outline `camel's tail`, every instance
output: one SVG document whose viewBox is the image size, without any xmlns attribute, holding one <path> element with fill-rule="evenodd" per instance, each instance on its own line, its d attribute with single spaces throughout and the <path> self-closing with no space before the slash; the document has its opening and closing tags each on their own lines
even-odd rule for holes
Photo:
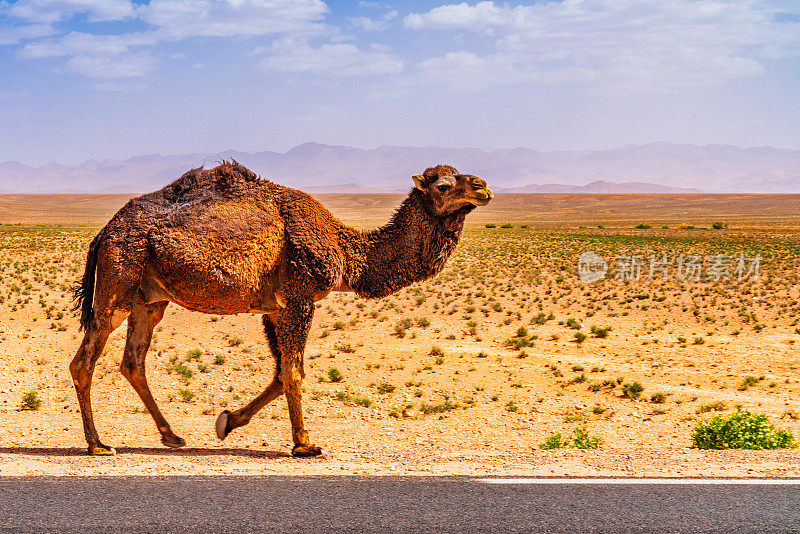
<svg viewBox="0 0 800 534">
<path fill-rule="evenodd" d="M 81 281 L 75 284 L 73 288 L 73 293 L 75 301 L 75 305 L 73 309 L 81 311 L 80 324 L 82 329 L 88 329 L 94 318 L 94 310 L 93 306 L 95 282 L 95 278 L 99 245 L 103 235 L 102 230 L 91 242 L 87 256 L 85 271 Z"/>
</svg>

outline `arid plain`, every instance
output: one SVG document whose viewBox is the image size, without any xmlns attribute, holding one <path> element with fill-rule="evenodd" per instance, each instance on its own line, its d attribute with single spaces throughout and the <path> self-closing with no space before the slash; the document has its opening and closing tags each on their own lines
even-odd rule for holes
<svg viewBox="0 0 800 534">
<path fill-rule="evenodd" d="M 800 434 L 800 287 L 800 195 L 498 195 L 493 203 L 471 214 L 460 245 L 441 275 L 384 299 L 369 301 L 341 292 L 319 302 L 305 356 L 304 410 L 311 439 L 327 451 L 323 459 L 301 460 L 290 458 L 291 436 L 285 400 L 279 399 L 221 443 L 214 434 L 214 421 L 220 410 L 237 408 L 262 391 L 272 378 L 272 363 L 257 315 L 215 316 L 198 314 L 171 305 L 157 330 L 147 361 L 148 381 L 174 431 L 188 441 L 185 450 L 164 449 L 149 414 L 118 369 L 125 340 L 125 325 L 114 332 L 96 369 L 92 396 L 100 437 L 120 453 L 111 459 L 86 457 L 83 433 L 68 367 L 81 339 L 69 289 L 83 271 L 87 243 L 127 199 L 127 195 L 1 195 L 0 206 L 0 474 L 314 474 L 737 475 L 799 476 L 799 451 L 700 451 L 689 447 L 696 422 L 740 408 L 766 413 L 773 424 Z M 367 229 L 385 222 L 403 195 L 336 195 L 316 195 L 342 221 Z M 580 425 L 603 440 L 599 450 L 541 450 L 538 445 L 554 431 L 567 435 Z M 609 262 L 607 278 L 586 285 L 578 277 L 578 257 L 590 250 Z M 681 254 L 704 257 L 699 281 L 677 277 Z M 618 256 L 641 256 L 641 275 L 618 281 Z M 41 402 L 39 410 L 23 410 L 23 397 L 33 391 Z M 730 257 L 722 273 L 707 270 L 716 255 Z M 759 274 L 735 271 L 742 254 L 748 271 L 760 255 Z M 671 262 L 662 266 L 648 281 L 651 256 Z M 713 230 L 714 221 L 728 226 Z"/>
</svg>

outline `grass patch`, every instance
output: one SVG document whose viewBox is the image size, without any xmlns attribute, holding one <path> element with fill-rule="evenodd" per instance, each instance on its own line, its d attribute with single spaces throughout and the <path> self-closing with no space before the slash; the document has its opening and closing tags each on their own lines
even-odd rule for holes
<svg viewBox="0 0 800 534">
<path fill-rule="evenodd" d="M 20 409 L 28 411 L 36 411 L 40 409 L 42 401 L 38 396 L 38 393 L 35 391 L 29 391 L 23 394 Z"/>
<path fill-rule="evenodd" d="M 440 413 L 456 409 L 458 408 L 458 405 L 453 403 L 446 399 L 443 403 L 430 404 L 422 403 L 420 408 L 420 412 L 424 414 L 429 414 Z"/>
<path fill-rule="evenodd" d="M 341 372 L 335 367 L 330 367 L 327 372 L 328 377 L 331 382 L 340 382 L 343 380 L 343 376 Z"/>
<path fill-rule="evenodd" d="M 334 396 L 338 400 L 346 404 L 351 405 L 357 405 L 368 408 L 372 405 L 372 401 L 368 398 L 355 395 L 351 395 L 347 392 L 337 391 Z"/>
</svg>

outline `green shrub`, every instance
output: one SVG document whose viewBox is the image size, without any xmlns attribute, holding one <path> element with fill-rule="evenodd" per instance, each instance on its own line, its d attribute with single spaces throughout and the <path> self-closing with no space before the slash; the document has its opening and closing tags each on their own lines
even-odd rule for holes
<svg viewBox="0 0 800 534">
<path fill-rule="evenodd" d="M 392 393 L 396 388 L 397 387 L 393 385 L 385 382 L 381 382 L 383 383 L 378 384 L 377 389 L 379 393 L 383 394 Z"/>
<path fill-rule="evenodd" d="M 422 403 L 420 408 L 420 412 L 424 414 L 441 413 L 447 411 L 453 410 L 458 408 L 458 405 L 453 403 L 446 399 L 443 403 L 434 404 L 430 404 Z"/>
<path fill-rule="evenodd" d="M 177 363 L 173 365 L 172 369 L 182 376 L 183 378 L 188 380 L 192 375 L 192 371 L 188 367 L 181 363 Z"/>
<path fill-rule="evenodd" d="M 649 224 L 645 223 L 640 223 L 634 228 L 639 229 L 650 229 L 653 227 Z"/>
<path fill-rule="evenodd" d="M 754 376 L 748 375 L 742 381 L 737 388 L 739 391 L 743 391 L 747 390 L 750 386 L 754 386 L 759 382 L 758 378 Z"/>
<path fill-rule="evenodd" d="M 513 228 L 514 226 L 512 224 L 508 223 L 503 223 L 505 224 L 501 225 L 501 228 L 506 229 Z"/>
<path fill-rule="evenodd" d="M 504 341 L 504 345 L 509 348 L 519 350 L 525 347 L 533 346 L 533 342 L 527 337 L 521 336 L 514 336 L 516 337 L 509 338 Z"/>
<path fill-rule="evenodd" d="M 183 402 L 191 402 L 191 400 L 195 397 L 194 393 L 187 389 L 180 389 L 179 392 L 182 398 Z"/>
<path fill-rule="evenodd" d="M 367 408 L 371 407 L 372 403 L 371 399 L 355 395 L 351 395 L 347 392 L 337 391 L 334 396 L 338 400 L 346 404 L 351 405 L 358 405 Z"/>
<path fill-rule="evenodd" d="M 573 430 L 572 447 L 579 449 L 598 449 L 603 440 L 599 437 L 589 435 L 586 426 L 578 426 Z"/>
<path fill-rule="evenodd" d="M 657 392 L 651 395 L 650 403 L 663 404 L 666 400 L 666 394 L 661 392 Z"/>
<path fill-rule="evenodd" d="M 339 351 L 346 354 L 353 353 L 357 350 L 356 349 L 352 347 L 351 343 L 337 342 L 334 344 L 334 348 Z"/>
<path fill-rule="evenodd" d="M 644 388 L 641 384 L 637 382 L 632 383 L 623 385 L 622 392 L 623 390 L 623 396 L 635 400 L 639 397 Z"/>
<path fill-rule="evenodd" d="M 612 326 L 603 327 L 591 326 L 591 332 L 598 338 L 605 338 L 609 335 L 607 334 L 612 330 Z"/>
<path fill-rule="evenodd" d="M 486 223 L 485 226 L 485 228 L 496 228 L 496 224 L 492 223 Z"/>
<path fill-rule="evenodd" d="M 549 450 L 563 448 L 568 447 L 569 443 L 568 441 L 562 441 L 561 433 L 553 433 L 546 437 L 544 441 L 539 444 L 539 448 L 545 450 Z"/>
<path fill-rule="evenodd" d="M 712 411 L 726 411 L 726 404 L 722 401 L 717 401 L 709 404 L 701 404 L 697 410 L 697 413 L 704 413 Z"/>
<path fill-rule="evenodd" d="M 713 222 L 712 227 L 713 229 L 717 229 L 717 230 L 721 229 L 725 229 L 729 226 L 726 224 L 728 223 L 716 221 L 718 222 Z"/>
<path fill-rule="evenodd" d="M 330 367 L 332 368 L 329 368 L 327 373 L 329 378 L 331 382 L 340 382 L 343 380 L 343 376 L 340 371 L 336 368 L 334 367 Z"/>
<path fill-rule="evenodd" d="M 597 449 L 602 443 L 602 438 L 590 435 L 585 424 L 575 428 L 570 438 L 563 439 L 561 433 L 554 433 L 548 436 L 543 442 L 539 444 L 539 448 L 545 450 L 563 448 L 592 449 Z"/>
<path fill-rule="evenodd" d="M 228 341 L 229 346 L 233 347 L 241 345 L 244 341 L 241 337 L 236 336 L 232 336 L 227 338 L 227 343 Z"/>
<path fill-rule="evenodd" d="M 697 423 L 692 436 L 693 446 L 699 449 L 778 449 L 793 448 L 797 447 L 794 436 L 790 430 L 777 430 L 768 422 L 765 414 L 754 414 L 748 411 L 737 410 L 727 416 L 719 415 L 715 416 L 707 423 Z"/>
<path fill-rule="evenodd" d="M 24 393 L 22 397 L 21 410 L 27 410 L 34 411 L 38 410 L 41 406 L 41 399 L 39 399 L 37 391 L 29 391 Z"/>
</svg>

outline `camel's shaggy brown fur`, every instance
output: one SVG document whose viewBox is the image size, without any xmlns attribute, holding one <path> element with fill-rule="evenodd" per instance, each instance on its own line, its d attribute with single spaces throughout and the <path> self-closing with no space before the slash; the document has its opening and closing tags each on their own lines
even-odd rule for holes
<svg viewBox="0 0 800 534">
<path fill-rule="evenodd" d="M 211 170 L 193 169 L 165 188 L 129 201 L 96 236 L 89 248 L 85 273 L 76 293 L 85 338 L 70 367 L 77 392 L 89 449 L 91 454 L 113 454 L 113 449 L 101 443 L 93 422 L 90 395 L 92 371 L 110 333 L 128 318 L 128 335 L 121 369 L 153 416 L 166 446 L 179 447 L 185 443 L 172 432 L 153 399 L 146 381 L 144 361 L 154 327 L 161 319 L 169 301 L 195 311 L 218 314 L 261 313 L 268 342 L 277 364 L 273 381 L 262 394 L 240 410 L 220 414 L 216 427 L 220 438 L 247 422 L 261 407 L 286 393 L 297 456 L 316 456 L 321 450 L 310 443 L 302 421 L 300 388 L 303 376 L 303 353 L 315 303 L 332 291 L 351 291 L 368 298 L 382 297 L 439 272 L 456 246 L 467 214 L 476 206 L 490 202 L 493 193 L 479 177 L 461 174 L 451 166 L 439 165 L 413 177 L 416 185 L 386 226 L 371 232 L 360 232 L 339 222 L 317 201 L 305 193 L 264 180 L 236 162 L 224 162 Z"/>
</svg>

